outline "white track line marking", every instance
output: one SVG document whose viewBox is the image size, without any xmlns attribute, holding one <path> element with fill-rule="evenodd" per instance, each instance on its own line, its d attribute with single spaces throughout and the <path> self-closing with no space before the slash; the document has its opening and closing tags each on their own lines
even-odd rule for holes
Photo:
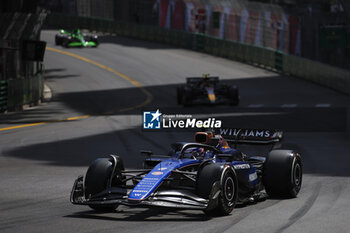
<svg viewBox="0 0 350 233">
<path fill-rule="evenodd" d="M 260 108 L 264 107 L 264 104 L 252 104 L 248 105 L 248 108 Z"/>
<path fill-rule="evenodd" d="M 315 107 L 318 108 L 327 108 L 331 107 L 331 104 L 323 103 L 319 104 L 316 104 Z"/>
<path fill-rule="evenodd" d="M 294 108 L 298 106 L 297 104 L 284 104 L 280 106 L 283 108 Z"/>
</svg>

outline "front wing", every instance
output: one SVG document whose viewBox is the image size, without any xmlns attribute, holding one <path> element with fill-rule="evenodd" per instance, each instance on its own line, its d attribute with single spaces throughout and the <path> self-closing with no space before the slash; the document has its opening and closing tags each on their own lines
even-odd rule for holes
<svg viewBox="0 0 350 233">
<path fill-rule="evenodd" d="M 128 196 L 132 189 L 128 189 L 113 187 L 108 189 L 91 197 L 87 198 L 84 197 L 84 193 L 83 176 L 79 176 L 76 180 L 73 186 L 70 198 L 71 204 L 82 205 L 104 205 L 108 206 L 122 204 L 120 205 L 143 207 L 148 207 L 152 206 L 172 208 L 191 209 L 203 210 L 207 208 L 209 201 L 205 199 L 201 198 L 189 191 L 185 190 L 168 190 L 156 191 L 153 193 L 146 199 L 138 201 L 128 199 Z"/>
<path fill-rule="evenodd" d="M 215 100 L 213 101 L 211 101 L 209 97 L 207 92 L 204 89 L 200 88 L 196 88 L 191 90 L 191 98 L 188 100 L 193 104 L 225 104 L 234 101 L 230 95 L 226 92 L 225 92 L 223 88 L 217 88 L 214 90 L 215 96 Z"/>
<path fill-rule="evenodd" d="M 94 47 L 98 45 L 98 44 L 93 41 L 88 41 L 85 43 L 80 42 L 82 41 L 77 41 L 73 40 L 69 42 L 67 46 L 70 47 Z"/>
</svg>

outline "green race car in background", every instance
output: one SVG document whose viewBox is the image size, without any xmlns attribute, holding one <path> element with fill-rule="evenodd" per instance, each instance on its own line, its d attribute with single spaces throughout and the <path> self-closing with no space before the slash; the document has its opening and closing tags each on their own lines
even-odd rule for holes
<svg viewBox="0 0 350 233">
<path fill-rule="evenodd" d="M 70 31 L 68 30 L 60 29 L 59 33 L 55 35 L 55 44 L 57 45 L 61 45 L 68 48 L 71 47 L 96 47 L 99 45 L 98 36 L 93 34 L 90 34 L 82 33 L 80 29 L 75 29 Z"/>
</svg>

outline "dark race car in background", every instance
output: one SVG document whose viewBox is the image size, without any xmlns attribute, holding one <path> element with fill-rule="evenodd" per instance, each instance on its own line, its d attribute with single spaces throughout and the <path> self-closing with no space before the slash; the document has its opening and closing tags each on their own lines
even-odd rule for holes
<svg viewBox="0 0 350 233">
<path fill-rule="evenodd" d="M 282 140 L 282 132 L 273 130 L 253 130 L 227 129 L 218 134 L 210 132 L 199 132 L 195 134 L 195 142 L 186 143 L 184 142 L 172 144 L 170 152 L 166 155 L 155 155 L 150 151 L 141 151 L 146 157 L 144 161 L 144 169 L 125 169 L 122 160 L 119 156 L 113 155 L 108 158 L 99 158 L 90 165 L 85 176 L 79 176 L 74 183 L 70 199 L 73 204 L 87 205 L 96 210 L 112 211 L 119 205 L 150 207 L 156 206 L 161 207 L 203 210 L 208 215 L 227 215 L 232 211 L 236 204 L 243 204 L 252 203 L 266 199 L 267 196 L 281 198 L 293 198 L 297 196 L 301 187 L 302 179 L 302 168 L 301 157 L 296 151 L 276 149 L 276 144 Z M 241 144 L 262 145 L 269 147 L 267 154 L 259 153 L 246 154 L 236 148 Z M 223 134 L 228 140 L 223 139 Z"/>
<path fill-rule="evenodd" d="M 80 29 L 68 30 L 61 29 L 57 35 L 56 33 L 55 40 L 55 44 L 57 45 L 61 45 L 67 48 L 72 47 L 97 47 L 99 44 L 98 36 L 93 34 L 82 33 Z"/>
<path fill-rule="evenodd" d="M 177 90 L 177 103 L 182 105 L 201 104 L 210 104 L 221 103 L 225 104 L 238 105 L 240 100 L 238 88 L 234 85 L 228 85 L 224 83 L 221 83 L 218 77 L 211 77 L 206 74 L 201 77 L 190 77 L 186 78 L 186 84 L 178 87 Z"/>
</svg>

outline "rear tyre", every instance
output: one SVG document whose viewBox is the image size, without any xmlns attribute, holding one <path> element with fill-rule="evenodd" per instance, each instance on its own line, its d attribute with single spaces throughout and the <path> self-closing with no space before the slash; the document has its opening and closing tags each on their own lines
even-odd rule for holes
<svg viewBox="0 0 350 233">
<path fill-rule="evenodd" d="M 270 197 L 277 198 L 295 198 L 298 194 L 301 188 L 302 180 L 302 167 L 301 158 L 299 154 L 293 151 L 289 150 L 273 150 L 269 154 L 265 163 L 264 168 L 263 182 L 267 193 Z"/>
<path fill-rule="evenodd" d="M 239 97 L 239 92 L 237 87 L 235 86 L 231 86 L 229 89 L 229 93 L 228 95 L 230 100 L 230 104 L 236 106 L 238 105 L 240 100 Z"/>
<path fill-rule="evenodd" d="M 183 100 L 183 96 L 184 88 L 182 87 L 177 87 L 177 104 L 180 105 L 182 104 Z"/>
<path fill-rule="evenodd" d="M 92 47 L 97 48 L 99 45 L 99 41 L 96 39 L 91 40 L 96 44 Z"/>
</svg>

